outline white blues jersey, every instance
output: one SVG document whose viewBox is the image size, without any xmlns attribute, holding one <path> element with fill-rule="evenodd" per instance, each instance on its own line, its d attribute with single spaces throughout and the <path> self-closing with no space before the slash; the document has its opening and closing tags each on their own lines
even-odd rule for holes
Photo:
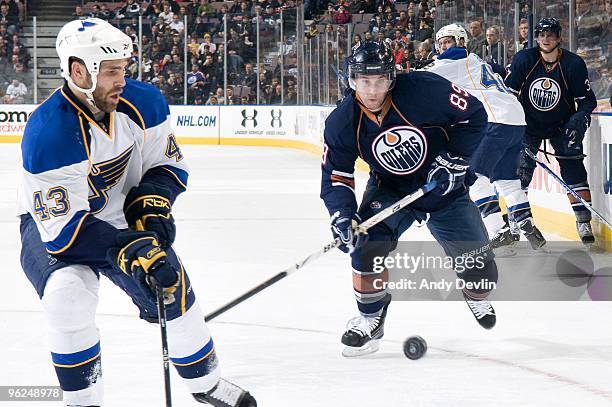
<svg viewBox="0 0 612 407">
<path fill-rule="evenodd" d="M 187 187 L 188 170 L 172 130 L 168 105 L 159 90 L 148 84 L 126 79 L 126 84 L 116 110 L 97 123 L 88 108 L 78 101 L 66 84 L 34 111 L 28 121 L 21 144 L 23 164 L 18 209 L 20 214 L 30 214 L 35 221 L 41 237 L 49 253 L 58 256 L 71 251 L 71 257 L 76 263 L 85 258 L 92 245 L 107 246 L 115 242 L 102 242 L 102 236 L 112 237 L 112 230 L 127 228 L 123 212 L 124 199 L 131 188 L 146 180 L 169 186 L 174 195 L 172 200 Z"/>
<path fill-rule="evenodd" d="M 464 47 L 451 47 L 443 53 L 431 64 L 424 69 L 435 73 L 460 86 L 479 99 L 486 109 L 489 123 L 498 123 L 512 125 L 525 125 L 525 115 L 522 107 L 510 90 L 506 88 L 503 80 L 499 75 L 494 73 L 491 67 L 476 55 L 468 52 Z"/>
</svg>

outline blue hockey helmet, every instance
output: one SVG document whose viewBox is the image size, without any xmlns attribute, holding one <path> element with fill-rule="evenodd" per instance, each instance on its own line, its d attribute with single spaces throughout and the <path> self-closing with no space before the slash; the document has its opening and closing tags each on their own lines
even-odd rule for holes
<svg viewBox="0 0 612 407">
<path fill-rule="evenodd" d="M 390 47 L 383 41 L 378 42 L 372 41 L 366 41 L 354 48 L 352 54 L 348 60 L 349 84 L 352 89 L 356 89 L 355 80 L 357 74 L 366 75 L 386 75 L 391 82 L 389 89 L 392 89 L 395 79 L 395 63 L 393 53 Z"/>
<path fill-rule="evenodd" d="M 537 24 L 534 31 L 536 37 L 542 32 L 548 31 L 554 33 L 560 37 L 561 33 L 561 26 L 557 19 L 550 17 L 542 18 Z"/>
</svg>

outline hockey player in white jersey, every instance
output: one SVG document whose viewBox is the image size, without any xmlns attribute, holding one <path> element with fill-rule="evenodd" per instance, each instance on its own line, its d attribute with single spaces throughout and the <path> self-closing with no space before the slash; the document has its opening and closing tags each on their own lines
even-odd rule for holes
<svg viewBox="0 0 612 407">
<path fill-rule="evenodd" d="M 464 28 L 457 24 L 451 24 L 441 28 L 436 34 L 436 45 L 441 54 L 426 69 L 437 74 L 462 87 L 482 102 L 488 114 L 488 126 L 486 134 L 473 156 L 470 164 L 478 178 L 470 189 L 470 195 L 479 208 L 494 248 L 514 244 L 514 239 L 508 226 L 501 214 L 497 193 L 505 198 L 509 216 L 519 227 L 534 249 L 541 248 L 547 242 L 534 224 L 530 206 L 526 194 L 522 189 L 517 170 L 526 123 L 522 106 L 505 86 L 502 78 L 495 74 L 490 66 L 476 55 L 466 50 L 467 34 Z"/>
<path fill-rule="evenodd" d="M 100 275 L 104 275 L 131 297 L 143 319 L 155 323 L 158 318 L 152 283 L 163 287 L 167 301 L 169 356 L 177 371 L 197 401 L 219 407 L 254 407 L 257 402 L 248 392 L 221 378 L 214 344 L 184 267 L 172 247 L 176 231 L 171 210 L 176 197 L 187 188 L 188 168 L 171 129 L 168 105 L 159 90 L 149 85 L 124 78 L 124 71 L 132 52 L 132 39 L 101 19 L 91 18 L 67 23 L 59 32 L 56 44 L 65 83 L 31 115 L 25 130 L 22 145 L 23 170 L 19 197 L 22 267 L 41 299 L 47 325 L 52 360 L 67 406 L 103 406 L 100 336 L 95 321 Z"/>
</svg>

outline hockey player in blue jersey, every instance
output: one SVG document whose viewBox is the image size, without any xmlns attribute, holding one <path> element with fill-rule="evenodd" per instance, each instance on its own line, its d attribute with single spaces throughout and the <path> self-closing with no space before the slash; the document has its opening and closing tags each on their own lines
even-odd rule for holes
<svg viewBox="0 0 612 407">
<path fill-rule="evenodd" d="M 522 50 L 514 56 L 510 70 L 505 80 L 506 85 L 516 94 L 524 109 L 527 123 L 525 144 L 535 155 L 543 141 L 547 140 L 553 148 L 561 170 L 561 178 L 590 204 L 591 196 L 584 164 L 582 142 L 590 122 L 590 116 L 597 103 L 589 82 L 585 62 L 577 55 L 560 47 L 561 39 L 561 25 L 553 18 L 542 18 L 535 27 L 535 36 L 539 46 L 529 49 Z M 587 245 L 593 244 L 595 240 L 591 228 L 591 213 L 574 195 L 567 193 L 575 214 L 577 230 L 582 242 Z M 523 151 L 519 168 L 522 187 L 526 189 L 530 183 L 537 163 Z"/>
<path fill-rule="evenodd" d="M 457 276 L 466 281 L 497 281 L 497 270 L 489 244 L 488 236 L 477 207 L 469 198 L 465 184 L 470 157 L 482 139 L 487 122 L 487 115 L 481 103 L 466 91 L 435 74 L 423 72 L 396 75 L 391 51 L 384 43 L 366 42 L 355 49 L 349 60 L 349 81 L 352 91 L 329 116 L 325 125 L 321 196 L 330 214 L 333 235 L 341 239 L 343 251 L 350 252 L 354 287 L 359 316 L 350 320 L 341 340 L 345 347 L 343 354 L 350 357 L 378 350 L 378 341 L 383 335 L 385 315 L 391 299 L 386 290 L 372 282 L 382 275 L 374 272 L 373 262 L 375 257 L 386 256 L 397 246 L 398 237 L 416 221 L 427 221 L 428 228 L 450 257 L 457 258 L 472 250 L 482 255 L 482 267 L 470 268 Z M 354 226 L 432 180 L 437 181 L 438 187 L 427 195 L 369 230 L 367 238 L 354 233 Z M 494 310 L 487 298 L 490 290 L 463 290 L 466 302 L 480 325 L 490 330 L 497 320 Z M 354 167 L 359 156 L 370 166 L 370 178 L 359 209 L 354 190 Z"/>
<path fill-rule="evenodd" d="M 440 28 L 436 34 L 436 45 L 441 54 L 427 69 L 459 85 L 481 101 L 487 112 L 489 122 L 485 136 L 472 157 L 471 166 L 478 177 L 470 189 L 470 195 L 479 208 L 491 239 L 491 244 L 493 248 L 514 244 L 515 239 L 502 216 L 496 191 L 505 198 L 509 216 L 519 227 L 534 249 L 541 248 L 547 242 L 534 224 L 530 206 L 526 193 L 522 190 L 517 171 L 518 162 L 521 151 L 525 129 L 525 116 L 521 105 L 505 86 L 501 77 L 493 72 L 491 66 L 474 54 L 468 53 L 464 45 L 467 41 L 467 33 L 464 28 L 457 24 L 451 24 Z"/>
<path fill-rule="evenodd" d="M 172 247 L 176 232 L 171 208 L 178 195 L 186 189 L 188 169 L 170 126 L 169 108 L 159 90 L 149 85 L 124 78 L 125 69 L 132 52 L 132 39 L 102 19 L 90 18 L 67 23 L 59 32 L 56 44 L 65 83 L 31 115 L 25 130 L 22 145 L 23 167 L 19 198 L 22 267 L 40 297 L 47 325 L 52 360 L 67 406 L 103 406 L 100 336 L 95 321 L 100 275 L 104 275 L 131 297 L 143 319 L 155 323 L 158 318 L 153 283 L 162 286 L 167 305 L 169 356 L 177 372 L 197 401 L 219 407 L 256 407 L 255 399 L 246 391 L 220 377 L 219 364 L 214 345 L 186 271 Z"/>
</svg>

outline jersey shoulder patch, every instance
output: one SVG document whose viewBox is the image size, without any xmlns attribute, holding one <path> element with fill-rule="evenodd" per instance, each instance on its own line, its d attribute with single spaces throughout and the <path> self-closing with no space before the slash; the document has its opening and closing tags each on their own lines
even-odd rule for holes
<svg viewBox="0 0 612 407">
<path fill-rule="evenodd" d="M 85 147 L 84 137 L 76 110 L 64 97 L 58 90 L 37 108 L 32 114 L 28 120 L 21 143 L 23 166 L 29 173 L 36 174 L 81 162 L 88 159 Z"/>
<path fill-rule="evenodd" d="M 142 127 L 143 121 L 145 128 L 151 128 L 156 126 L 165 121 L 169 113 L 169 108 L 166 100 L 159 90 L 159 89 L 150 84 L 126 78 L 126 84 L 121 95 L 120 102 L 117 107 L 117 111 L 128 115 L 138 126 Z"/>
</svg>

